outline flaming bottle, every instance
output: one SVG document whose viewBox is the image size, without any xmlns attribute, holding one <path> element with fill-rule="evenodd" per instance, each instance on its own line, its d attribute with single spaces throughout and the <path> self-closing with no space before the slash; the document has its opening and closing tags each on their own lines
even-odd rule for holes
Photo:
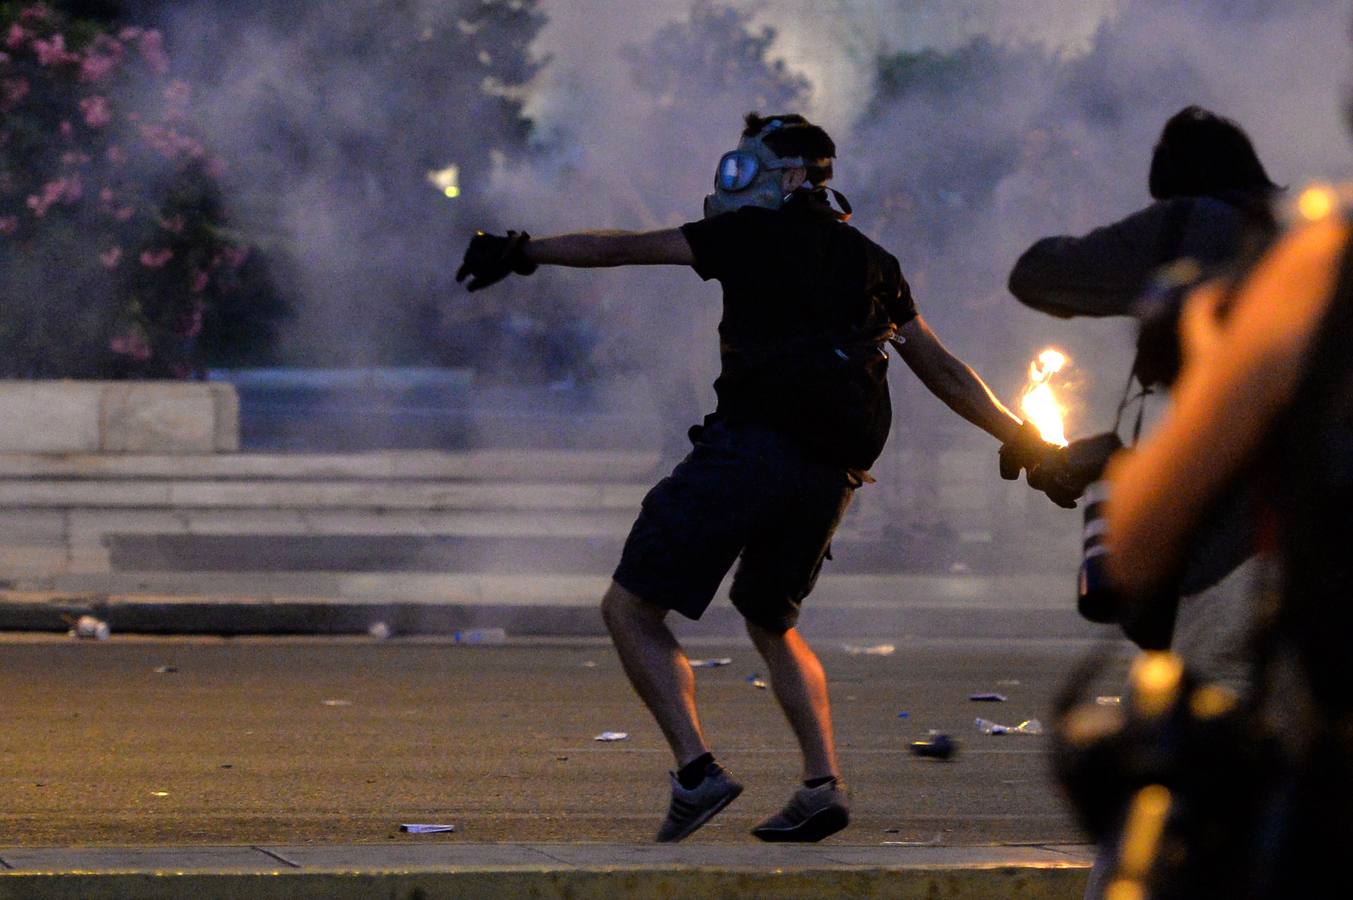
<svg viewBox="0 0 1353 900">
<path fill-rule="evenodd" d="M 1065 448 L 1068 442 L 1065 435 L 1064 420 L 1065 409 L 1057 399 L 1051 384 L 1052 378 L 1068 364 L 1069 360 L 1065 354 L 1052 347 L 1042 351 L 1029 367 L 1029 382 L 1020 401 L 1020 410 L 1026 420 L 1033 422 L 1045 441 Z"/>
</svg>

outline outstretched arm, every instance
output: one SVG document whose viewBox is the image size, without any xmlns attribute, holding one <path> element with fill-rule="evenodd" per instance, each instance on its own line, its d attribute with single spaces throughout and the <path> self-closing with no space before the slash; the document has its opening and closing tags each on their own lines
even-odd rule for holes
<svg viewBox="0 0 1353 900">
<path fill-rule="evenodd" d="M 509 231 L 504 237 L 478 231 L 470 243 L 455 277 L 457 282 L 469 280 L 466 287 L 472 292 L 491 286 L 511 274 L 531 275 L 540 264 L 580 267 L 603 267 L 662 264 L 694 265 L 694 255 L 684 234 L 678 228 L 638 233 L 611 231 L 575 233 L 533 241 L 526 232 Z"/>
<path fill-rule="evenodd" d="M 524 250 L 526 258 L 533 263 L 585 268 L 630 265 L 693 265 L 694 258 L 690 245 L 679 228 L 644 232 L 602 231 L 572 233 L 529 241 Z"/>
<path fill-rule="evenodd" d="M 960 416 L 1006 444 L 1020 439 L 1021 421 L 1002 404 L 973 370 L 947 350 L 919 314 L 899 329 L 898 335 L 903 341 L 897 346 L 901 357 L 931 393 L 940 399 Z"/>
<path fill-rule="evenodd" d="M 1037 242 L 1021 256 L 1009 276 L 1008 289 L 1022 304 L 1060 318 L 1079 316 L 1101 317 L 1130 315 L 1153 270 L 1170 259 L 1180 239 L 1171 232 L 1182 232 L 1193 207 L 1192 200 L 1179 199 L 1159 202 L 1110 225 L 1104 226 L 1080 237 L 1066 236 L 1047 237 Z"/>
</svg>

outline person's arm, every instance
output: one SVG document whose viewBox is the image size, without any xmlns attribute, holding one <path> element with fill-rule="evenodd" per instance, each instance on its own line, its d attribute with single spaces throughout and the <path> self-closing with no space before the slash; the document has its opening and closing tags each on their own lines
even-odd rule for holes
<svg viewBox="0 0 1353 900">
<path fill-rule="evenodd" d="M 695 257 L 690 244 L 680 229 L 666 229 L 639 233 L 608 231 L 569 234 L 533 241 L 526 232 L 509 231 L 505 236 L 477 232 L 468 246 L 454 279 L 459 283 L 468 281 L 465 288 L 472 292 L 489 287 L 511 274 L 530 275 L 542 264 L 578 267 L 602 267 L 662 264 L 695 265 Z"/>
<path fill-rule="evenodd" d="M 1180 327 L 1185 346 L 1185 368 L 1174 390 L 1175 405 L 1154 434 L 1133 452 L 1119 455 L 1109 467 L 1110 492 L 1106 515 L 1109 572 L 1119 589 L 1130 599 L 1144 598 L 1174 572 L 1192 528 L 1219 494 L 1249 464 L 1276 417 L 1290 403 L 1302 372 L 1304 359 L 1334 287 L 1339 259 L 1348 234 L 1341 224 L 1326 221 L 1285 239 L 1258 268 L 1237 296 L 1226 322 L 1218 325 L 1216 314 L 1222 291 L 1214 286 L 1203 288 L 1188 300 Z"/>
<path fill-rule="evenodd" d="M 1159 202 L 1110 225 L 1104 226 L 1080 237 L 1064 236 L 1048 237 L 1037 242 L 1022 255 L 1009 276 L 1008 289 L 1023 305 L 1059 317 L 1085 316 L 1094 317 L 1130 315 L 1153 270 L 1168 260 L 1169 231 L 1182 229 L 1191 210 L 1187 200 Z"/>
<path fill-rule="evenodd" d="M 904 361 L 917 376 L 928 390 L 963 418 L 1005 443 L 1017 441 L 1021 438 L 1021 421 L 1002 404 L 973 370 L 947 350 L 921 316 L 917 315 L 898 330 L 899 343 L 895 345 Z"/>
<path fill-rule="evenodd" d="M 532 263 L 586 268 L 631 265 L 693 265 L 695 260 L 689 243 L 679 228 L 645 232 L 603 231 L 581 232 L 530 240 L 524 247 L 525 257 Z"/>
</svg>

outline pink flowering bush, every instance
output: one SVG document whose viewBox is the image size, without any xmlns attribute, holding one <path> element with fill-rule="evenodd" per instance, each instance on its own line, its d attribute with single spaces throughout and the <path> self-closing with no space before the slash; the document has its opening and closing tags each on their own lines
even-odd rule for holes
<svg viewBox="0 0 1353 900">
<path fill-rule="evenodd" d="M 237 317 L 240 293 L 250 294 L 249 249 L 227 230 L 216 184 L 226 165 L 203 145 L 191 126 L 192 90 L 172 75 L 160 33 L 133 27 L 105 29 L 36 3 L 22 7 L 0 3 L 0 291 L 0 377 L 200 377 L 203 367 L 202 330 L 220 307 Z"/>
</svg>

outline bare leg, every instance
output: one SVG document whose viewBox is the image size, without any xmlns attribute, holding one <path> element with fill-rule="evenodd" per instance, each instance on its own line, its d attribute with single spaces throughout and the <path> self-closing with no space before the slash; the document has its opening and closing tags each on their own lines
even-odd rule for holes
<svg viewBox="0 0 1353 900">
<path fill-rule="evenodd" d="M 686 655 L 664 621 L 667 611 L 646 602 L 613 581 L 602 601 L 602 614 L 629 680 L 642 700 L 656 719 L 674 754 L 678 768 L 709 750 L 699 722 L 695 699 L 695 677 Z"/>
<path fill-rule="evenodd" d="M 826 678 L 818 658 L 795 628 L 779 634 L 748 622 L 747 629 L 755 645 L 767 664 L 774 693 L 799 742 L 804 760 L 804 780 L 838 775 Z"/>
</svg>

